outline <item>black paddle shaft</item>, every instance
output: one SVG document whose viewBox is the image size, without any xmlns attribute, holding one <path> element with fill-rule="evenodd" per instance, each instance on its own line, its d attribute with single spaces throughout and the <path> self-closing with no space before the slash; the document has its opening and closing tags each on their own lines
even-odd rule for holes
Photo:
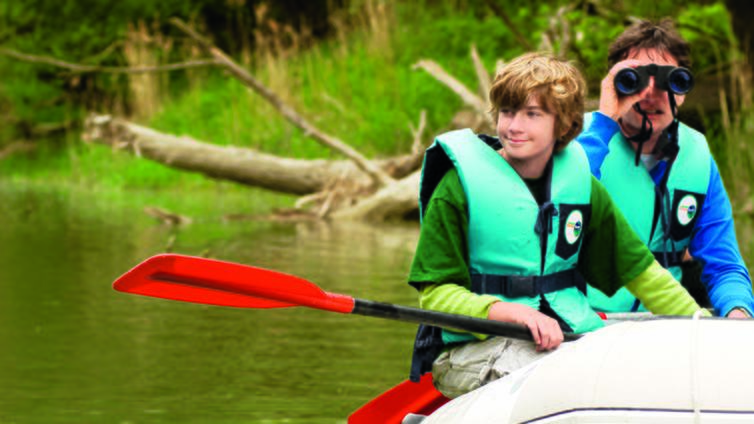
<svg viewBox="0 0 754 424">
<path fill-rule="evenodd" d="M 483 334 L 502 336 L 516 339 L 532 341 L 533 338 L 528 328 L 521 325 L 466 316 L 433 311 L 360 299 L 354 299 L 355 303 L 352 313 L 360 315 L 383 318 L 431 325 Z M 564 333 L 564 341 L 572 341 L 580 338 L 580 334 Z"/>
</svg>

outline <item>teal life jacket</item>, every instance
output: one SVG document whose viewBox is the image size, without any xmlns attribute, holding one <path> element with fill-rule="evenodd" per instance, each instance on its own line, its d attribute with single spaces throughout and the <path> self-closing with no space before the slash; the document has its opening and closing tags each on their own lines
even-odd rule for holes
<svg viewBox="0 0 754 424">
<path fill-rule="evenodd" d="M 602 176 L 600 181 L 606 188 L 614 202 L 642 241 L 647 245 L 661 265 L 669 270 L 677 280 L 681 279 L 681 263 L 706 196 L 711 172 L 711 155 L 705 137 L 695 130 L 683 124 L 678 125 L 678 154 L 665 172 L 665 192 L 661 193 L 661 184 L 655 184 L 646 166 L 635 164 L 635 151 L 620 131 L 609 140 L 609 152 L 600 168 Z M 646 310 L 627 289 L 622 288 L 611 298 L 590 285 L 587 292 L 590 303 L 597 310 L 609 312 L 620 312 Z M 585 128 L 592 117 L 589 113 L 585 119 Z"/>
<path fill-rule="evenodd" d="M 456 168 L 467 199 L 469 220 L 468 233 L 469 261 L 473 293 L 493 295 L 503 301 L 521 303 L 554 316 L 566 330 L 580 333 L 597 329 L 605 324 L 590 307 L 584 294 L 585 286 L 575 268 L 578 260 L 582 237 L 591 213 L 591 177 L 586 156 L 581 147 L 575 143 L 555 154 L 549 165 L 548 198 L 542 205 L 538 204 L 524 181 L 500 154 L 467 128 L 439 135 L 425 156 L 420 187 L 420 210 L 422 217 L 437 184 L 451 167 Z M 430 368 L 435 355 L 416 353 L 428 346 L 436 345 L 440 336 L 442 345 L 461 343 L 477 339 L 469 334 L 422 326 L 417 335 L 412 373 L 413 380 Z M 498 141 L 488 137 L 484 141 Z"/>
</svg>

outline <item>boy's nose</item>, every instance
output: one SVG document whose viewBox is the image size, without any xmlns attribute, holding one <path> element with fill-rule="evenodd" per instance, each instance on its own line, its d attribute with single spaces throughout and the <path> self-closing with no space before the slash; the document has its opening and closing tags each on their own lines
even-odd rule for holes
<svg viewBox="0 0 754 424">
<path fill-rule="evenodd" d="M 516 131 L 519 129 L 522 118 L 522 113 L 520 112 L 516 112 L 511 119 L 510 123 L 509 124 L 509 130 Z"/>
</svg>

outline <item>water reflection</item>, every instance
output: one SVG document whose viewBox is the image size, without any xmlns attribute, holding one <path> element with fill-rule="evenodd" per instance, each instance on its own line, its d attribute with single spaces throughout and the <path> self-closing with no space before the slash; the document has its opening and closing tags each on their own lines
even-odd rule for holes
<svg viewBox="0 0 754 424">
<path fill-rule="evenodd" d="M 0 212 L 0 330 L 0 422 L 211 422 L 215 423 L 260 422 L 342 423 L 351 410 L 406 377 L 414 325 L 306 309 L 258 310 L 219 308 L 130 296 L 111 291 L 110 283 L 134 264 L 169 247 L 178 253 L 197 254 L 279 270 L 311 280 L 326 290 L 384 302 L 415 304 L 415 292 L 404 282 L 419 231 L 416 225 L 382 226 L 206 220 L 178 229 L 158 225 L 140 212 L 140 199 L 133 199 L 133 206 L 114 205 L 91 194 L 31 188 L 21 189 L 0 188 L 4 200 Z"/>
</svg>

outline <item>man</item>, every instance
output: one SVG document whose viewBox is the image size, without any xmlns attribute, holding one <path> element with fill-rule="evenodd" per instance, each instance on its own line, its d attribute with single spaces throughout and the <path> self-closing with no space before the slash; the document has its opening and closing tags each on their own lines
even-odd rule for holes
<svg viewBox="0 0 754 424">
<path fill-rule="evenodd" d="M 718 169 L 703 135 L 681 123 L 676 118 L 677 108 L 683 104 L 686 92 L 693 85 L 687 70 L 690 66 L 690 47 L 675 30 L 671 21 L 666 19 L 656 24 L 646 21 L 639 22 L 626 29 L 609 48 L 608 61 L 611 68 L 602 83 L 599 111 L 587 115 L 584 132 L 577 137 L 589 157 L 591 171 L 604 185 L 641 239 L 645 242 L 661 264 L 672 272 L 677 280 L 681 279 L 681 262 L 687 252 L 702 264 L 701 279 L 717 315 L 738 318 L 750 317 L 754 308 L 750 276 L 739 252 L 734 229 L 731 206 L 720 177 Z M 611 312 L 636 311 L 640 306 L 639 302 L 624 289 L 611 298 L 591 286 L 588 291 L 590 302 L 595 309 Z M 678 81 L 672 80 L 679 75 L 683 77 Z M 633 95 L 631 88 L 639 91 Z"/>
</svg>

